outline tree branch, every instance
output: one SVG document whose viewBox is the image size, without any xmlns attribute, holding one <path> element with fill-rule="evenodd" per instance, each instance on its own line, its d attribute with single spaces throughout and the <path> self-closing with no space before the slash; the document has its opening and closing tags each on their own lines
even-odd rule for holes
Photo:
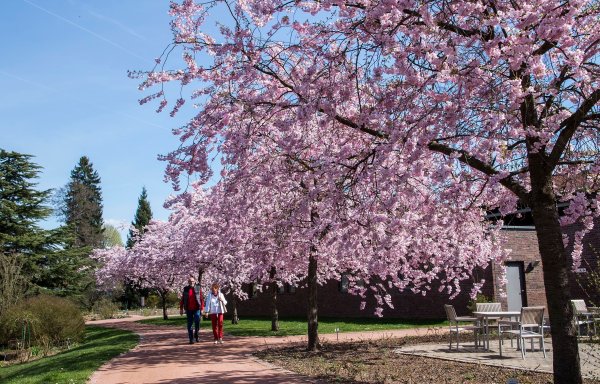
<svg viewBox="0 0 600 384">
<path fill-rule="evenodd" d="M 549 162 L 548 163 L 552 170 L 557 165 L 572 137 L 581 123 L 586 117 L 587 113 L 600 101 L 600 89 L 597 89 L 585 100 L 575 112 L 561 123 L 561 127 L 564 128 L 560 134 L 552 151 L 548 157 Z"/>
<path fill-rule="evenodd" d="M 427 145 L 430 150 L 444 154 L 449 156 L 454 153 L 458 153 L 460 155 L 456 158 L 464 164 L 489 176 L 494 176 L 500 173 L 490 165 L 469 154 L 467 151 L 461 150 L 457 150 L 446 145 L 435 142 L 431 142 Z M 510 176 L 508 176 L 499 180 L 500 184 L 507 188 L 523 201 L 528 201 L 528 194 L 527 190 Z"/>
</svg>

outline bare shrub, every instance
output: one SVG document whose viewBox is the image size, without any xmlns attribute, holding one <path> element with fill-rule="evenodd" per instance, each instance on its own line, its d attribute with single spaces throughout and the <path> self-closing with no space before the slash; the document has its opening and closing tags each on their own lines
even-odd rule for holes
<svg viewBox="0 0 600 384">
<path fill-rule="evenodd" d="M 2 315 L 0 319 L 0 343 L 7 344 L 12 340 L 19 340 L 27 347 L 36 346 L 46 350 L 53 346 L 64 345 L 65 341 L 75 342 L 83 340 L 85 324 L 79 308 L 69 300 L 63 298 L 47 295 L 39 295 L 22 301 L 8 308 Z"/>
<path fill-rule="evenodd" d="M 9 307 L 17 303 L 24 296 L 28 282 L 27 278 L 22 273 L 22 263 L 17 254 L 0 254 L 0 314 L 5 312 Z"/>
<path fill-rule="evenodd" d="M 97 315 L 97 318 L 104 319 L 110 319 L 115 318 L 117 313 L 119 309 L 117 305 L 108 298 L 102 298 L 95 302 L 92 308 L 93 315 Z"/>
</svg>

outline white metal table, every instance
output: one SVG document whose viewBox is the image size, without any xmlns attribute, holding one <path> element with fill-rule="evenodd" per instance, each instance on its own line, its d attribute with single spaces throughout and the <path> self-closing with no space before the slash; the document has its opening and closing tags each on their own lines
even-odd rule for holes
<svg viewBox="0 0 600 384">
<path fill-rule="evenodd" d="M 517 318 L 521 315 L 521 311 L 496 311 L 492 312 L 484 311 L 476 311 L 472 314 L 479 319 L 481 319 L 481 325 L 483 330 L 484 336 L 484 348 L 489 350 L 489 321 L 491 320 L 505 318 L 511 318 L 515 317 Z"/>
</svg>

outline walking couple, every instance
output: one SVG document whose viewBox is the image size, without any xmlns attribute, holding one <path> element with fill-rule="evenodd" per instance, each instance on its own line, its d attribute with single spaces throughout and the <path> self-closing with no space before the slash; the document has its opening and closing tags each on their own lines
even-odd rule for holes
<svg viewBox="0 0 600 384">
<path fill-rule="evenodd" d="M 180 303 L 180 314 L 183 315 L 184 309 L 187 317 L 187 326 L 189 341 L 190 345 L 199 341 L 200 312 L 211 319 L 214 340 L 214 344 L 223 344 L 223 329 L 224 313 L 226 313 L 226 306 L 227 302 L 224 296 L 220 291 L 220 287 L 218 283 L 213 283 L 209 293 L 204 300 L 200 286 L 192 275 L 188 277 L 188 285 L 183 288 L 182 297 Z"/>
</svg>

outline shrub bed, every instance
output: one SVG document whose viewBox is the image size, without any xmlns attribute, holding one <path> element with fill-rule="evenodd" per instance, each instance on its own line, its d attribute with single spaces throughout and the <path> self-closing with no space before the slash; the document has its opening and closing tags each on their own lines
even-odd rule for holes
<svg viewBox="0 0 600 384">
<path fill-rule="evenodd" d="M 68 347 L 72 344 L 82 340 L 85 329 L 83 317 L 78 307 L 68 299 L 47 295 L 39 295 L 24 300 L 8 308 L 0 317 L 0 344 L 5 348 L 26 351 L 26 356 L 35 355 L 47 355 L 51 349 L 58 347 Z M 18 355 L 22 357 L 22 353 Z"/>
</svg>

